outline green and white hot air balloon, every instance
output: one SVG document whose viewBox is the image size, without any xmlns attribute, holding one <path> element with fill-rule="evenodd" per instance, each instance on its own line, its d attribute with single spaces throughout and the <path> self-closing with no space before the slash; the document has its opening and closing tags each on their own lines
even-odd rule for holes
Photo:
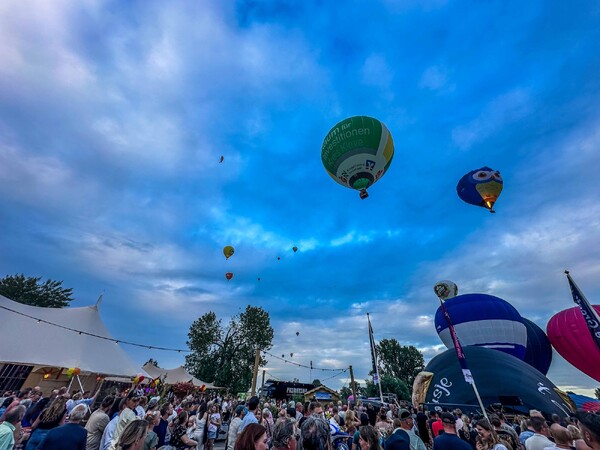
<svg viewBox="0 0 600 450">
<path fill-rule="evenodd" d="M 366 116 L 356 116 L 345 119 L 334 126 L 325 137 L 322 147 L 322 162 L 328 174 L 338 183 L 346 187 L 360 191 L 361 200 L 368 197 L 367 189 L 383 176 L 391 164 L 394 153 L 394 146 L 392 136 L 385 124 L 374 118 Z"/>
</svg>

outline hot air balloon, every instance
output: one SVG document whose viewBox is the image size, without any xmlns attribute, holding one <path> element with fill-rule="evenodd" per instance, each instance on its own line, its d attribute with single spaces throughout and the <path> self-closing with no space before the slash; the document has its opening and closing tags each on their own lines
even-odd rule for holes
<svg viewBox="0 0 600 450">
<path fill-rule="evenodd" d="M 225 275 L 225 276 L 228 281 L 232 279 L 234 274 L 231 272 L 227 272 Z"/>
<path fill-rule="evenodd" d="M 477 385 L 484 406 L 501 403 L 506 410 L 513 409 L 526 414 L 532 409 L 540 410 L 549 415 L 555 413 L 564 418 L 574 411 L 574 406 L 565 393 L 561 391 L 547 378 L 534 368 L 522 361 L 506 354 L 489 349 L 477 347 L 465 347 L 463 349 L 471 371 Z M 454 350 L 450 349 L 432 359 L 426 367 L 417 377 L 413 386 L 413 404 L 427 403 L 430 407 L 436 404 L 456 404 L 477 406 L 478 402 L 472 386 L 465 382 L 463 374 Z"/>
<path fill-rule="evenodd" d="M 463 346 L 478 346 L 496 349 L 524 360 L 527 342 L 527 330 L 520 315 L 516 309 L 506 301 L 494 296 L 483 294 L 464 294 L 446 300 L 444 304 L 456 331 L 457 336 Z M 438 307 L 435 317 L 435 326 L 439 336 L 447 348 L 453 348 L 453 344 L 449 329 L 440 307 Z"/>
<path fill-rule="evenodd" d="M 285 356 L 285 354 L 282 354 L 282 358 L 286 357 Z"/>
<path fill-rule="evenodd" d="M 298 250 L 298 247 L 296 246 L 295 245 L 292 249 L 295 254 Z"/>
<path fill-rule="evenodd" d="M 378 120 L 367 116 L 356 116 L 345 119 L 334 126 L 325 137 L 322 147 L 322 162 L 327 172 L 335 181 L 343 186 L 360 191 L 360 199 L 368 198 L 367 189 L 383 176 L 391 164 L 394 153 L 394 146 L 392 137 L 386 126 Z"/>
<path fill-rule="evenodd" d="M 293 357 L 293 353 L 290 353 L 290 357 Z"/>
<path fill-rule="evenodd" d="M 443 300 L 446 300 L 450 298 L 456 297 L 458 294 L 458 287 L 454 282 L 446 280 L 438 281 L 434 286 L 434 291 L 439 298 Z"/>
<path fill-rule="evenodd" d="M 229 245 L 223 248 L 223 253 L 226 258 L 227 259 L 228 259 L 233 255 L 235 251 L 233 247 Z"/>
<path fill-rule="evenodd" d="M 282 259 L 281 258 L 279 255 L 277 258 L 278 261 Z"/>
<path fill-rule="evenodd" d="M 552 361 L 552 348 L 549 339 L 541 328 L 526 318 L 522 318 L 527 330 L 527 346 L 525 354 L 524 361 L 545 375 L 547 374 Z"/>
<path fill-rule="evenodd" d="M 260 276 L 258 279 L 259 283 L 261 280 Z"/>
<path fill-rule="evenodd" d="M 458 196 L 465 202 L 470 204 L 487 208 L 491 213 L 495 213 L 493 207 L 499 196 L 503 188 L 503 181 L 499 172 L 487 167 L 483 167 L 472 171 L 463 176 L 458 183 L 457 188 Z"/>
<path fill-rule="evenodd" d="M 583 317 L 581 309 L 577 306 L 559 312 L 552 317 L 547 325 L 547 335 L 553 347 L 557 350 L 560 355 L 575 367 L 596 380 L 600 382 L 600 350 L 593 339 L 587 324 Z M 595 311 L 600 315 L 600 305 L 592 305 Z"/>
<path fill-rule="evenodd" d="M 300 332 L 298 330 L 296 333 L 296 336 L 299 336 Z"/>
<path fill-rule="evenodd" d="M 224 156 L 221 156 L 219 162 L 220 163 L 222 163 L 224 160 Z"/>
</svg>

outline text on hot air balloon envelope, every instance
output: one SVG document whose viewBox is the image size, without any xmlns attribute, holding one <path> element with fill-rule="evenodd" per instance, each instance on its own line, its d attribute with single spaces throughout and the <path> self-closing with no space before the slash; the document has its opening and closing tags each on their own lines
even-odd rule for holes
<svg viewBox="0 0 600 450">
<path fill-rule="evenodd" d="M 432 394 L 432 398 L 431 403 L 439 403 L 440 399 L 444 394 L 446 397 L 450 396 L 450 391 L 448 388 L 452 387 L 452 383 L 446 378 L 442 378 L 438 383 L 434 385 L 434 390 Z"/>
</svg>

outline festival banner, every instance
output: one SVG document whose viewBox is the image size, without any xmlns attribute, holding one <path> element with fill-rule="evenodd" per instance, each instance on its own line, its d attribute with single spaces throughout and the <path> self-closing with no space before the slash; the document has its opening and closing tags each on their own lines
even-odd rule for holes
<svg viewBox="0 0 600 450">
<path fill-rule="evenodd" d="M 578 305 L 585 320 L 594 341 L 600 350 L 600 318 L 594 309 L 571 277 L 568 271 L 565 271 L 569 284 L 574 302 Z"/>
<path fill-rule="evenodd" d="M 470 370 L 468 366 L 466 358 L 459 340 L 454 329 L 452 322 L 443 302 L 440 297 L 441 310 L 448 324 L 449 331 L 454 345 L 457 356 L 465 381 L 470 384 L 473 384 L 474 380 Z"/>
</svg>

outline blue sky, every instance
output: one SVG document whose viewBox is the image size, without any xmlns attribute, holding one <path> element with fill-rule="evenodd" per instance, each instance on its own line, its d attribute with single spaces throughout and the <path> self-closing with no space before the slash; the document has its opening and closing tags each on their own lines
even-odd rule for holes
<svg viewBox="0 0 600 450">
<path fill-rule="evenodd" d="M 533 1 L 529 2 L 391 1 L 307 2 L 217 1 L 21 1 L 6 1 L 0 9 L 0 117 L 0 273 L 59 279 L 76 290 L 73 306 L 91 305 L 104 292 L 102 315 L 114 337 L 156 345 L 183 347 L 191 321 L 211 309 L 225 319 L 250 303 L 269 310 L 275 330 L 273 354 L 294 353 L 295 362 L 330 368 L 354 366 L 357 378 L 364 378 L 369 369 L 366 311 L 371 313 L 377 339 L 393 337 L 423 350 L 428 360 L 443 349 L 432 324 L 437 302 L 431 287 L 441 278 L 456 281 L 461 292 L 485 292 L 505 299 L 543 328 L 554 313 L 573 305 L 563 271 L 567 267 L 593 304 L 600 303 L 600 208 L 598 204 L 600 157 L 600 6 L 595 2 Z M 320 150 L 324 136 L 336 122 L 353 115 L 371 115 L 385 122 L 394 137 L 396 155 L 388 172 L 371 190 L 367 200 L 331 181 L 321 165 Z M 459 201 L 454 186 L 464 173 L 486 165 L 501 171 L 505 185 L 494 215 Z M 598 384 L 557 357 L 548 376 L 557 384 L 584 392 Z M 167 368 L 183 363 L 183 355 L 125 348 L 140 364 L 152 356 Z M 308 372 L 271 359 L 268 373 L 280 379 L 310 379 Z M 227 262 L 220 251 L 228 243 L 237 253 Z M 328 382 L 339 389 L 345 376 Z M 229 284 L 223 275 L 230 270 L 236 275 Z M 313 372 L 312 379 L 330 376 Z"/>
</svg>

